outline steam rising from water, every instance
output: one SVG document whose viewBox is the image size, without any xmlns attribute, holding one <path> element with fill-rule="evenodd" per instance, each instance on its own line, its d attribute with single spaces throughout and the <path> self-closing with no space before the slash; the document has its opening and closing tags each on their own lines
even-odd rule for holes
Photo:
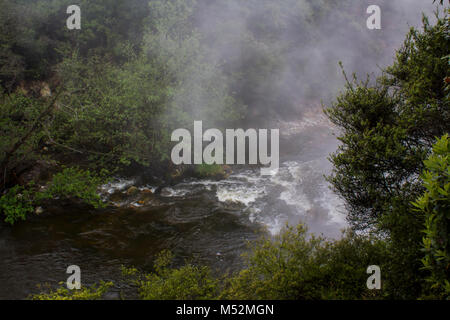
<svg viewBox="0 0 450 320">
<path fill-rule="evenodd" d="M 429 0 L 342 0 L 338 1 L 320 0 L 225 0 L 199 0 L 195 18 L 195 24 L 202 35 L 202 41 L 208 49 L 205 53 L 207 57 L 228 74 L 245 71 L 245 77 L 230 85 L 236 94 L 249 108 L 249 122 L 266 123 L 276 119 L 290 119 L 294 116 L 298 118 L 313 104 L 322 100 L 328 104 L 345 83 L 337 61 L 342 61 L 346 70 L 350 75 L 353 71 L 363 78 L 368 73 L 380 74 L 380 67 L 384 67 L 392 63 L 395 52 L 401 45 L 410 26 L 421 26 L 422 11 L 430 16 L 436 6 Z M 365 22 L 369 16 L 366 12 L 368 5 L 380 5 L 382 15 L 382 30 L 368 30 Z M 257 65 L 254 70 L 245 69 L 250 65 Z"/>
</svg>

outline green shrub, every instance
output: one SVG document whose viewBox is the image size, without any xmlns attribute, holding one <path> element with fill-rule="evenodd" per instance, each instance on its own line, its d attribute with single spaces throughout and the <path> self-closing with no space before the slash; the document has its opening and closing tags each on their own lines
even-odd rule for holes
<svg viewBox="0 0 450 320">
<path fill-rule="evenodd" d="M 158 257 L 155 263 L 155 272 L 138 276 L 138 279 L 133 281 L 138 287 L 140 297 L 145 300 L 194 300 L 213 299 L 217 296 L 218 284 L 218 280 L 212 277 L 210 269 L 204 266 L 196 266 L 188 264 L 179 268 L 174 268 L 170 267 L 173 257 L 171 253 L 167 251 L 163 251 Z M 126 275 L 137 275 L 136 269 L 128 269 L 124 268 L 122 272 Z"/>
<path fill-rule="evenodd" d="M 366 282 L 368 277 L 366 270 L 369 265 L 384 265 L 387 259 L 385 242 L 374 238 L 348 233 L 339 241 L 326 241 L 325 239 L 307 235 L 305 226 L 299 225 L 296 229 L 289 227 L 274 239 L 264 239 L 255 243 L 247 256 L 248 266 L 228 281 L 221 298 L 234 299 L 278 299 L 282 300 L 305 299 L 346 299 L 381 298 L 382 292 L 374 292 L 367 289 Z"/>
<path fill-rule="evenodd" d="M 209 178 L 224 177 L 227 175 L 223 166 L 222 165 L 214 164 L 210 165 L 206 164 L 202 164 L 200 165 L 196 165 L 194 169 L 194 174 L 199 178 Z"/>
<path fill-rule="evenodd" d="M 63 171 L 54 175 L 46 190 L 36 193 L 36 200 L 51 199 L 57 197 L 61 199 L 78 199 L 97 208 L 105 206 L 97 192 L 98 186 L 105 182 L 105 178 L 106 170 L 100 175 L 93 174 L 89 170 L 85 170 L 75 167 L 62 169 Z"/>
<path fill-rule="evenodd" d="M 90 287 L 83 287 L 78 290 L 70 290 L 63 286 L 60 287 L 55 290 L 50 290 L 50 292 L 37 294 L 30 297 L 33 300 L 96 300 L 101 299 L 106 292 L 113 286 L 113 282 L 106 282 L 102 281 L 98 284 L 99 285 L 95 284 Z"/>
<path fill-rule="evenodd" d="M 33 193 L 22 186 L 16 185 L 7 191 L 7 193 L 0 197 L 0 212 L 3 212 L 6 222 L 12 225 L 19 220 L 25 220 L 27 214 L 34 211 L 33 202 Z"/>
<path fill-rule="evenodd" d="M 433 152 L 428 159 L 424 161 L 426 168 L 421 176 L 426 191 L 412 204 L 418 209 L 416 210 L 425 214 L 425 227 L 423 241 L 423 247 L 424 257 L 422 261 L 424 268 L 429 274 L 427 278 L 429 297 L 434 298 L 450 298 L 450 243 L 449 239 L 450 229 L 450 168 L 449 163 L 450 147 L 448 133 L 439 139 L 433 147 Z"/>
<path fill-rule="evenodd" d="M 71 168 L 65 168 L 62 172 L 55 174 L 44 190 L 35 190 L 33 182 L 25 187 L 17 185 L 9 189 L 5 194 L 0 197 L 0 210 L 5 216 L 5 222 L 12 225 L 17 221 L 26 219 L 27 214 L 32 213 L 35 207 L 43 203 L 43 201 L 51 199 L 77 199 L 96 208 L 104 207 L 105 205 L 97 191 L 98 187 L 106 181 L 106 171 L 102 171 L 99 175 L 92 173 L 88 170 L 84 170 L 76 167 Z"/>
</svg>

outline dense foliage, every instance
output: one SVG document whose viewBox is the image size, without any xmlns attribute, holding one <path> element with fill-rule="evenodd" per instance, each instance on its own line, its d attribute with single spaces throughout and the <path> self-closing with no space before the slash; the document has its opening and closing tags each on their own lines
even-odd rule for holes
<svg viewBox="0 0 450 320">
<path fill-rule="evenodd" d="M 428 159 L 424 161 L 426 168 L 421 176 L 426 191 L 412 204 L 417 207 L 418 211 L 423 213 L 425 218 L 425 226 L 423 242 L 423 251 L 425 255 L 422 262 L 426 271 L 429 272 L 427 279 L 431 296 L 435 298 L 450 298 L 450 241 L 449 237 L 450 233 L 450 168 L 449 164 L 450 148 L 448 133 L 440 139 L 433 147 L 433 152 Z"/>
<path fill-rule="evenodd" d="M 388 235 L 392 252 L 398 253 L 393 256 L 390 271 L 396 284 L 391 296 L 401 298 L 414 298 L 419 296 L 422 289 L 421 279 L 425 276 L 421 270 L 421 241 L 424 215 L 420 213 L 412 214 L 412 203 L 423 191 L 423 185 L 419 177 L 424 167 L 424 161 L 430 152 L 435 139 L 450 131 L 450 109 L 446 81 L 449 75 L 449 65 L 446 57 L 449 53 L 450 44 L 448 11 L 434 25 L 430 25 L 428 19 L 424 18 L 424 31 L 411 29 L 402 48 L 398 51 L 395 62 L 373 86 L 369 81 L 358 83 L 356 79 L 348 81 L 346 90 L 338 96 L 335 104 L 326 110 L 327 116 L 342 130 L 339 139 L 342 143 L 330 159 L 334 165 L 333 174 L 328 178 L 335 190 L 346 201 L 349 221 L 356 230 L 372 229 Z"/>
<path fill-rule="evenodd" d="M 298 299 L 302 300 L 319 299 L 371 299 L 383 297 L 383 291 L 376 292 L 368 290 L 366 286 L 367 275 L 366 270 L 367 266 L 375 264 L 382 265 L 389 259 L 387 250 L 384 242 L 376 238 L 361 236 L 351 233 L 346 234 L 341 240 L 333 241 L 308 236 L 304 226 L 300 225 L 296 228 L 288 228 L 274 239 L 263 239 L 259 242 L 254 243 L 247 256 L 248 266 L 238 274 L 230 279 L 221 297 L 232 299 Z"/>
<path fill-rule="evenodd" d="M 172 267 L 173 255 L 168 251 L 162 251 L 159 255 L 155 262 L 154 266 L 155 272 L 147 274 L 140 274 L 136 268 L 123 268 L 122 273 L 131 278 L 131 283 L 137 286 L 140 298 L 144 300 L 191 300 L 212 299 L 216 297 L 218 292 L 218 280 L 213 277 L 209 268 L 204 266 L 196 266 L 192 264 L 187 264 L 179 268 Z"/>
</svg>

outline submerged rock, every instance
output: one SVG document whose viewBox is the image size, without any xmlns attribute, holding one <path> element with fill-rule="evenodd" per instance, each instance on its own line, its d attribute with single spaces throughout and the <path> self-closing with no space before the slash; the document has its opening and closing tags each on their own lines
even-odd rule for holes
<svg viewBox="0 0 450 320">
<path fill-rule="evenodd" d="M 133 186 L 132 186 L 129 188 L 128 189 L 126 193 L 128 196 L 132 196 L 137 194 L 139 193 L 139 189 L 137 187 Z"/>
<path fill-rule="evenodd" d="M 108 200 L 112 202 L 116 207 L 133 207 L 131 208 L 138 207 L 153 204 L 155 200 L 155 196 L 151 189 L 146 188 L 141 190 L 135 186 L 131 186 L 125 191 L 117 191 L 113 193 L 108 196 Z"/>
<path fill-rule="evenodd" d="M 148 189 L 145 189 L 141 191 L 141 194 L 149 195 L 153 195 L 153 194 L 152 190 Z"/>
<path fill-rule="evenodd" d="M 117 191 L 115 192 L 109 196 L 109 200 L 115 203 L 120 203 L 126 201 L 126 199 L 127 195 L 124 193 L 119 191 L 118 193 Z"/>
</svg>

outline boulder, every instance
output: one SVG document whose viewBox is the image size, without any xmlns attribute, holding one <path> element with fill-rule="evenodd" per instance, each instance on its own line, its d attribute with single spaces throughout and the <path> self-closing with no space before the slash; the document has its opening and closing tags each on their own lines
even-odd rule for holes
<svg viewBox="0 0 450 320">
<path fill-rule="evenodd" d="M 128 196 L 132 196 L 137 194 L 139 193 L 139 189 L 137 187 L 133 186 L 129 187 L 126 193 Z"/>
</svg>

